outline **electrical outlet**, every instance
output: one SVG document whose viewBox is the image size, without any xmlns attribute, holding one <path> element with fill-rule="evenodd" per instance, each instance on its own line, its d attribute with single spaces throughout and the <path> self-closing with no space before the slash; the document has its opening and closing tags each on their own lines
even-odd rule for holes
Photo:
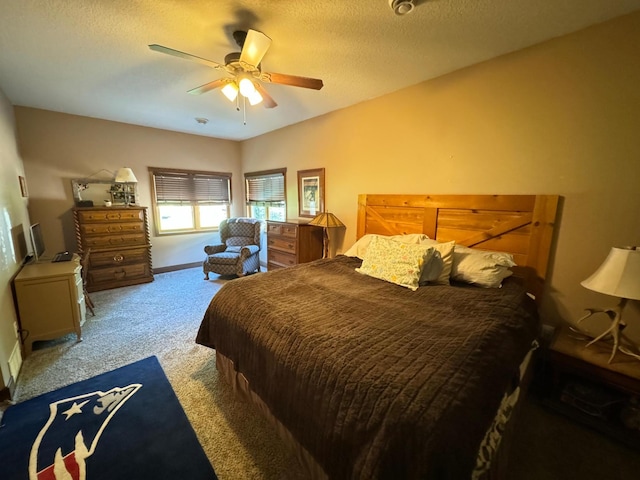
<svg viewBox="0 0 640 480">
<path fill-rule="evenodd" d="M 18 339 L 20 338 L 19 333 L 17 320 L 13 322 L 14 331 L 14 335 L 16 339 Z"/>
</svg>

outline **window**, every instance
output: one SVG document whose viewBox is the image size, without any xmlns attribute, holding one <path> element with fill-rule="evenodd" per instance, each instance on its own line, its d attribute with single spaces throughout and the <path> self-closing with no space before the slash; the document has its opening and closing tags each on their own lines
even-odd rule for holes
<svg viewBox="0 0 640 480">
<path fill-rule="evenodd" d="M 221 220 L 229 218 L 229 210 L 231 198 L 230 191 L 230 185 L 231 173 L 208 172 L 168 169 L 149 168 L 152 175 L 153 198 L 155 213 L 155 222 L 158 234 L 163 234 L 193 232 L 217 229 Z"/>
<path fill-rule="evenodd" d="M 249 173 L 245 173 L 245 187 L 246 193 L 247 215 L 251 217 L 263 220 L 273 220 L 286 221 L 286 213 L 285 180 L 286 169 L 273 170 Z"/>
</svg>

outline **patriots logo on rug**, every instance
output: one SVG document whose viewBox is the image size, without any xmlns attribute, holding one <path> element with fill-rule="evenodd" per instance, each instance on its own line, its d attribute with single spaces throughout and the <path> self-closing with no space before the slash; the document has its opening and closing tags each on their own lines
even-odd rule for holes
<svg viewBox="0 0 640 480">
<path fill-rule="evenodd" d="M 31 449 L 29 460 L 29 480 L 86 480 L 86 459 L 92 455 L 105 428 L 116 413 L 143 385 L 136 383 L 123 387 L 116 387 L 106 392 L 98 391 L 56 401 L 49 405 L 50 415 L 48 420 L 37 436 Z"/>
</svg>

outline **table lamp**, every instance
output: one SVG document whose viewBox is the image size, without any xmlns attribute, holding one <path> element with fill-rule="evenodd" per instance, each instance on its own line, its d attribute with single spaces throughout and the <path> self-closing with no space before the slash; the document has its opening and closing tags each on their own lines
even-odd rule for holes
<svg viewBox="0 0 640 480">
<path fill-rule="evenodd" d="M 602 309 L 589 308 L 584 316 L 578 320 L 578 323 L 596 313 L 605 313 L 612 321 L 611 325 L 602 333 L 588 343 L 587 347 L 611 334 L 613 338 L 613 350 L 608 361 L 610 364 L 617 350 L 640 359 L 640 355 L 620 344 L 621 336 L 629 344 L 631 348 L 637 351 L 638 349 L 622 331 L 626 325 L 622 320 L 622 312 L 628 300 L 640 300 L 640 251 L 635 247 L 613 247 L 605 260 L 595 273 L 581 283 L 584 287 L 597 292 L 621 298 L 618 305 L 612 308 Z"/>
<path fill-rule="evenodd" d="M 129 206 L 130 203 L 135 203 L 136 200 L 134 196 L 134 202 L 131 202 L 131 193 L 129 185 L 137 183 L 137 179 L 134 174 L 131 168 L 127 167 L 121 167 L 116 173 L 114 181 L 116 183 L 122 183 L 126 185 L 123 187 L 124 193 L 124 200 L 125 206 Z"/>
<path fill-rule="evenodd" d="M 328 228 L 344 227 L 344 225 L 336 216 L 331 213 L 326 212 L 319 214 L 310 221 L 309 224 L 323 227 L 323 258 L 328 258 L 329 254 L 329 243 Z"/>
</svg>

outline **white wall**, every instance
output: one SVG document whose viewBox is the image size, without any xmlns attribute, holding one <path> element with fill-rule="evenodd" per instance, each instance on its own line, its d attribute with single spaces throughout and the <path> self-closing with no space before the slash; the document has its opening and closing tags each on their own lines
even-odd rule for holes
<svg viewBox="0 0 640 480">
<path fill-rule="evenodd" d="M 12 354 L 19 353 L 19 343 L 15 334 L 14 325 L 17 321 L 13 300 L 12 287 L 13 278 L 18 272 L 22 261 L 27 252 L 26 242 L 28 238 L 29 219 L 27 211 L 27 198 L 22 197 L 18 177 L 25 175 L 22 162 L 17 147 L 13 108 L 2 90 L 0 90 L 0 390 L 13 382 L 9 369 L 9 360 Z"/>
<path fill-rule="evenodd" d="M 243 142 L 243 167 L 246 171 L 287 167 L 288 217 L 297 217 L 297 169 L 326 168 L 326 208 L 346 224 L 343 250 L 355 241 L 358 193 L 466 194 L 559 194 L 562 200 L 547 298 L 542 309 L 546 322 L 578 319 L 585 307 L 613 306 L 618 300 L 587 290 L 580 285 L 604 260 L 612 246 L 640 245 L 640 11 L 533 47 L 504 56 L 381 97 Z M 634 301 L 625 314 L 629 320 L 628 332 L 640 338 L 640 310 Z M 588 328 L 598 331 L 608 320 L 588 322 Z"/>
<path fill-rule="evenodd" d="M 223 172 L 230 172 L 232 176 L 233 214 L 238 215 L 244 212 L 242 201 L 243 181 L 240 157 L 240 146 L 238 142 L 180 133 L 30 108 L 15 107 L 19 142 L 31 193 L 29 208 L 32 221 L 42 223 L 48 252 L 77 249 L 71 209 L 75 204 L 70 179 L 87 177 L 97 172 L 97 178 L 103 178 L 123 166 L 132 168 L 138 180 L 139 203 L 144 206 L 151 206 L 150 176 L 147 167 L 160 167 Z M 153 263 L 154 269 L 203 261 L 203 246 L 217 239 L 216 233 L 158 236 L 153 227 L 153 214 L 149 210 Z"/>
</svg>

